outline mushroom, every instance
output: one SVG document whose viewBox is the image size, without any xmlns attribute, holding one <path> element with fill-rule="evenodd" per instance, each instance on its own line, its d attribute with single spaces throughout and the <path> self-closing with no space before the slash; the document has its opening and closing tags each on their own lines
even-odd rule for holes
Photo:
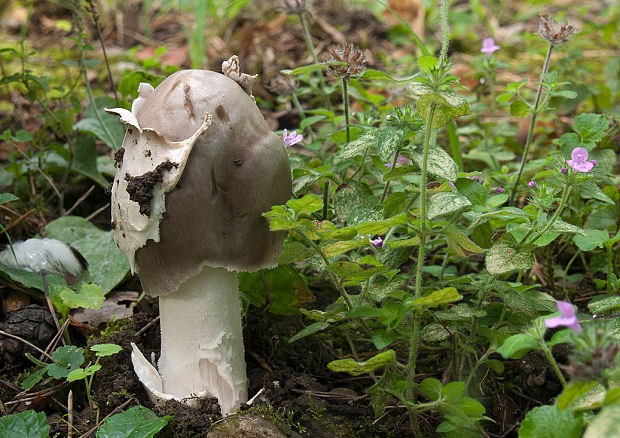
<svg viewBox="0 0 620 438">
<path fill-rule="evenodd" d="M 155 397 L 166 400 L 172 398 L 192 405 L 197 397 L 216 396 L 224 415 L 233 412 L 248 399 L 237 272 L 275 267 L 286 233 L 271 231 L 262 215 L 274 205 L 285 203 L 291 196 L 291 173 L 287 154 L 279 137 L 270 129 L 251 96 L 251 85 L 255 77 L 241 73 L 237 56 L 233 57 L 222 65 L 225 75 L 201 69 L 175 72 L 154 89 L 149 84 L 141 84 L 131 112 L 118 108 L 106 111 L 118 114 L 128 126 L 122 149 L 116 154 L 117 170 L 112 189 L 112 215 L 115 241 L 128 257 L 133 272 L 138 273 L 145 293 L 159 298 L 161 334 L 161 353 L 157 371 L 134 345 L 132 355 L 133 366 L 141 381 Z"/>
</svg>

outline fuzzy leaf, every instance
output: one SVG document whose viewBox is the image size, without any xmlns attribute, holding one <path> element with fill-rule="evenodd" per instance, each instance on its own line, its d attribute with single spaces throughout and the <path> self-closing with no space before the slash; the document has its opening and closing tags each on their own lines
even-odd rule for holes
<svg viewBox="0 0 620 438">
<path fill-rule="evenodd" d="M 528 351 L 534 348 L 538 348 L 538 343 L 530 334 L 517 334 L 507 338 L 502 345 L 496 352 L 500 354 L 505 358 L 519 359 Z"/>
<path fill-rule="evenodd" d="M 434 105 L 436 109 L 433 118 L 431 128 L 437 129 L 449 123 L 455 118 L 469 113 L 470 111 L 467 100 L 462 95 L 455 91 L 449 90 L 436 92 L 422 95 L 418 98 L 417 107 L 418 114 L 428 123 L 431 111 L 431 107 Z"/>
<path fill-rule="evenodd" d="M 379 155 L 381 160 L 387 163 L 391 163 L 393 159 L 393 155 L 399 150 L 403 141 L 406 137 L 407 133 L 405 129 L 390 125 L 380 127 L 377 138 Z"/>
<path fill-rule="evenodd" d="M 578 400 L 582 397 L 595 386 L 598 384 L 594 381 L 572 381 L 562 392 L 558 398 L 556 404 L 558 409 L 561 411 L 568 409 L 570 405 Z"/>
<path fill-rule="evenodd" d="M 486 268 L 490 274 L 500 274 L 516 270 L 530 269 L 534 264 L 534 256 L 532 252 L 522 250 L 515 246 L 501 241 L 494 244 L 486 254 L 485 263 Z"/>
<path fill-rule="evenodd" d="M 289 343 L 293 343 L 300 339 L 310 335 L 324 330 L 330 326 L 330 323 L 325 321 L 321 322 L 316 322 L 306 327 L 297 333 L 288 340 Z"/>
<path fill-rule="evenodd" d="M 465 207 L 472 205 L 470 201 L 464 196 L 459 193 L 450 191 L 452 192 L 440 192 L 433 195 L 430 199 L 427 215 L 429 220 L 441 215 L 448 214 L 459 210 Z"/>
<path fill-rule="evenodd" d="M 602 230 L 597 230 L 585 229 L 580 231 L 582 231 L 583 235 L 576 234 L 573 238 L 574 242 L 580 250 L 587 252 L 587 251 L 591 251 L 598 247 L 599 248 L 603 248 L 605 243 L 609 240 L 609 232 Z"/>
<path fill-rule="evenodd" d="M 358 362 L 350 358 L 330 362 L 327 366 L 330 370 L 337 372 L 345 372 L 355 376 L 368 373 L 386 365 L 386 364 L 395 362 L 395 354 L 394 350 L 388 350 L 378 354 L 364 362 Z"/>
<path fill-rule="evenodd" d="M 435 145 L 431 145 L 429 149 L 427 165 L 427 169 L 429 173 L 448 181 L 454 181 L 458 175 L 458 167 L 452 158 L 441 148 Z M 411 152 L 411 157 L 421 169 L 423 162 L 423 152 L 421 148 L 417 148 Z"/>
<path fill-rule="evenodd" d="M 339 163 L 359 155 L 362 155 L 367 148 L 377 144 L 378 129 L 372 129 L 367 131 L 357 139 L 341 146 L 339 150 L 334 154 L 332 156 L 334 163 Z"/>
<path fill-rule="evenodd" d="M 582 429 L 582 417 L 574 415 L 572 411 L 559 411 L 555 405 L 546 405 L 533 408 L 528 412 L 521 424 L 519 431 L 519 438 L 538 438 L 542 437 L 549 438 L 580 438 Z M 592 435 L 592 437 L 600 438 L 606 436 L 604 433 L 600 435 Z"/>
<path fill-rule="evenodd" d="M 430 294 L 420 298 L 414 300 L 407 303 L 410 307 L 418 306 L 429 307 L 450 303 L 461 300 L 462 296 L 458 292 L 456 288 L 452 287 L 448 287 L 440 290 L 435 291 Z"/>
</svg>

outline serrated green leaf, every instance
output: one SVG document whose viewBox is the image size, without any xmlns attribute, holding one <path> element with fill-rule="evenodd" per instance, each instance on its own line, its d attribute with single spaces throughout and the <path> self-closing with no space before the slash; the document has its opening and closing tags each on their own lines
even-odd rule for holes
<svg viewBox="0 0 620 438">
<path fill-rule="evenodd" d="M 417 112 L 428 124 L 432 106 L 436 107 L 431 125 L 432 129 L 437 129 L 449 123 L 457 117 L 470 113 L 468 102 L 462 95 L 455 91 L 449 90 L 426 94 L 420 96 L 417 103 Z"/>
<path fill-rule="evenodd" d="M 17 200 L 21 199 L 20 198 L 11 193 L 1 193 L 0 196 L 0 205 L 3 204 Z"/>
<path fill-rule="evenodd" d="M 610 311 L 620 308 L 620 296 L 606 296 L 608 297 L 596 298 L 591 301 L 588 305 L 589 310 L 594 314 L 599 314 Z"/>
<path fill-rule="evenodd" d="M 405 213 L 402 213 L 387 219 L 369 222 L 361 223 L 357 224 L 354 228 L 357 230 L 358 234 L 373 235 L 379 235 L 383 234 L 393 227 L 399 225 L 407 225 L 407 218 Z"/>
<path fill-rule="evenodd" d="M 295 211 L 297 218 L 301 215 L 308 215 L 312 213 L 322 209 L 323 205 L 323 201 L 321 197 L 317 195 L 313 194 L 308 194 L 300 199 L 293 199 L 289 200 L 286 204 L 287 206 Z"/>
<path fill-rule="evenodd" d="M 325 245 L 322 248 L 325 254 L 328 258 L 332 258 L 345 253 L 351 250 L 362 247 L 368 246 L 369 242 L 366 240 L 352 240 L 350 241 L 343 241 Z"/>
<path fill-rule="evenodd" d="M 426 342 L 439 342 L 444 340 L 450 337 L 450 333 L 446 329 L 444 326 L 438 323 L 432 323 L 424 326 L 421 331 L 422 335 L 422 339 Z"/>
<path fill-rule="evenodd" d="M 17 414 L 13 414 L 0 417 L 0 436 L 4 438 L 48 438 L 50 429 L 44 412 L 36 412 L 33 410 L 28 410 Z"/>
<path fill-rule="evenodd" d="M 505 358 L 520 359 L 529 349 L 539 348 L 537 340 L 528 334 L 517 334 L 507 338 L 496 352 L 500 354 Z"/>
<path fill-rule="evenodd" d="M 394 342 L 402 336 L 398 333 L 392 330 L 379 329 L 372 332 L 372 339 L 375 346 L 378 350 L 381 350 L 388 346 Z"/>
<path fill-rule="evenodd" d="M 618 432 L 620 431 L 620 405 L 613 405 L 611 406 L 605 406 L 590 423 L 583 436 L 583 438 L 594 438 L 613 437 L 618 436 Z"/>
<path fill-rule="evenodd" d="M 530 113 L 530 109 L 528 105 L 524 102 L 520 100 L 516 100 L 510 104 L 510 114 L 516 117 L 521 118 L 528 116 Z"/>
<path fill-rule="evenodd" d="M 59 295 L 65 305 L 72 309 L 82 308 L 99 309 L 104 301 L 105 297 L 101 287 L 95 284 L 83 284 L 77 293 L 70 289 L 66 288 L 60 291 Z"/>
<path fill-rule="evenodd" d="M 388 364 L 395 362 L 395 354 L 394 350 L 388 350 L 378 354 L 364 362 L 358 362 L 350 358 L 330 362 L 327 366 L 330 370 L 337 372 L 345 372 L 355 376 L 368 373 Z"/>
<path fill-rule="evenodd" d="M 448 287 L 440 290 L 435 291 L 430 294 L 420 298 L 412 300 L 407 304 L 411 307 L 419 306 L 426 307 L 438 306 L 438 305 L 450 303 L 461 300 L 462 296 L 458 292 L 456 288 L 452 287 Z"/>
<path fill-rule="evenodd" d="M 458 167 L 452 158 L 441 148 L 435 145 L 431 145 L 429 148 L 427 166 L 427 171 L 433 175 L 448 181 L 454 181 L 458 175 Z M 410 154 L 413 161 L 421 168 L 423 163 L 423 152 L 420 147 L 410 152 Z"/>
<path fill-rule="evenodd" d="M 522 250 L 515 246 L 501 241 L 494 244 L 488 251 L 485 258 L 485 265 L 488 272 L 492 274 L 500 274 L 516 270 L 530 269 L 535 263 L 533 252 Z"/>
<path fill-rule="evenodd" d="M 121 345 L 106 343 L 104 344 L 99 344 L 91 346 L 89 350 L 96 352 L 96 357 L 104 357 L 113 355 L 119 353 L 122 349 Z"/>
<path fill-rule="evenodd" d="M 301 66 L 291 70 L 281 70 L 282 75 L 299 75 L 327 68 L 327 65 L 324 63 L 319 63 L 317 64 L 312 64 L 304 66 Z"/>
<path fill-rule="evenodd" d="M 470 201 L 464 196 L 459 193 L 450 191 L 451 192 L 440 192 L 435 194 L 430 198 L 427 215 L 428 219 L 431 220 L 438 216 L 451 213 L 472 205 Z"/>
<path fill-rule="evenodd" d="M 582 231 L 584 235 L 577 234 L 573 237 L 573 241 L 581 251 L 591 251 L 597 248 L 603 248 L 605 243 L 609 240 L 609 232 L 602 230 L 595 230 L 585 229 L 580 231 Z"/>
<path fill-rule="evenodd" d="M 590 197 L 598 200 L 607 204 L 615 206 L 615 202 L 604 193 L 594 182 L 590 180 L 580 182 L 577 186 L 577 189 L 579 193 L 587 198 Z"/>
<path fill-rule="evenodd" d="M 296 262 L 300 262 L 305 260 L 311 256 L 314 252 L 301 242 L 295 241 L 290 241 L 286 240 L 284 244 L 282 251 L 278 259 L 278 264 L 283 265 Z"/>
<path fill-rule="evenodd" d="M 418 65 L 422 71 L 428 73 L 437 67 L 438 61 L 436 57 L 425 55 L 427 56 L 421 56 L 418 60 Z"/>
<path fill-rule="evenodd" d="M 440 398 L 442 390 L 442 386 L 441 382 L 437 379 L 433 378 L 425 378 L 420 384 L 420 389 L 431 401 L 437 400 Z"/>
<path fill-rule="evenodd" d="M 70 345 L 60 347 L 54 351 L 51 355 L 53 363 L 49 365 L 47 371 L 50 376 L 58 379 L 65 378 L 70 372 L 79 368 L 84 361 L 82 350 L 83 349 Z"/>
<path fill-rule="evenodd" d="M 474 253 L 482 253 L 486 251 L 480 247 L 454 226 L 452 225 L 447 225 L 444 229 L 444 233 L 446 237 L 449 247 L 458 255 L 462 257 Z"/>
<path fill-rule="evenodd" d="M 575 116 L 573 129 L 579 134 L 583 143 L 590 143 L 593 147 L 595 142 L 596 143 L 602 140 L 606 133 L 609 127 L 609 122 L 606 116 L 602 114 L 583 113 Z M 589 150 L 592 148 L 585 148 Z"/>
<path fill-rule="evenodd" d="M 84 369 L 80 368 L 72 371 L 67 375 L 66 380 L 69 382 L 77 381 L 93 375 L 101 369 L 101 365 L 97 364 L 88 367 Z"/>
<path fill-rule="evenodd" d="M 486 200 L 486 205 L 491 208 L 494 208 L 498 207 L 503 204 L 507 201 L 509 196 L 507 194 L 503 193 L 504 194 L 496 194 L 490 197 Z"/>
<path fill-rule="evenodd" d="M 558 398 L 556 402 L 557 408 L 561 411 L 568 409 L 571 405 L 582 397 L 595 386 L 598 384 L 594 381 L 571 381 L 567 387 L 566 386 Z"/>
<path fill-rule="evenodd" d="M 330 326 L 329 322 L 324 321 L 322 322 L 316 322 L 306 327 L 297 333 L 288 340 L 289 343 L 293 343 L 300 339 L 310 335 L 326 329 Z"/>
<path fill-rule="evenodd" d="M 104 421 L 97 431 L 96 438 L 151 438 L 162 429 L 166 426 L 170 417 L 161 418 L 145 407 L 139 406 L 134 406 L 119 414 L 114 415 Z"/>
<path fill-rule="evenodd" d="M 500 361 L 496 359 L 490 359 L 485 362 L 494 372 L 498 374 L 502 374 L 505 368 L 504 364 Z"/>
<path fill-rule="evenodd" d="M 549 438 L 580 438 L 582 429 L 582 420 L 581 416 L 576 416 L 570 411 L 559 411 L 555 405 L 547 405 L 534 408 L 528 412 L 521 424 L 519 431 L 519 438 L 538 438 L 542 437 Z M 606 435 L 596 435 L 596 438 L 601 438 Z"/>
<path fill-rule="evenodd" d="M 380 127 L 377 137 L 378 150 L 380 159 L 387 163 L 391 163 L 393 159 L 393 155 L 401 148 L 402 143 L 408 133 L 405 129 L 390 125 Z"/>
<path fill-rule="evenodd" d="M 41 381 L 44 375 L 47 371 L 47 366 L 43 367 L 32 374 L 22 381 L 21 385 L 20 385 L 23 390 L 27 390 L 33 387 L 40 381 Z"/>
<path fill-rule="evenodd" d="M 462 396 L 465 389 L 465 382 L 455 381 L 447 384 L 442 388 L 442 396 L 448 401 L 452 402 L 456 402 Z"/>
<path fill-rule="evenodd" d="M 341 162 L 352 158 L 359 155 L 363 155 L 366 148 L 370 147 L 377 144 L 377 137 L 378 129 L 376 128 L 367 131 L 357 139 L 341 146 L 339 150 L 331 156 L 335 164 L 337 164 Z"/>
</svg>

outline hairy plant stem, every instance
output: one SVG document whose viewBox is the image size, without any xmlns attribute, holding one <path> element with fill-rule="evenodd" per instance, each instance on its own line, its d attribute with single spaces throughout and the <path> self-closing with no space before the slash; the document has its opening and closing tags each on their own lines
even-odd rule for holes
<svg viewBox="0 0 620 438">
<path fill-rule="evenodd" d="M 300 12 L 298 15 L 300 20 L 305 42 L 308 49 L 315 64 L 320 63 L 316 54 L 316 50 L 312 41 L 303 12 Z M 321 91 L 326 108 L 330 111 L 332 111 L 331 103 L 325 91 L 326 87 L 324 77 L 322 71 L 319 74 L 319 80 Z"/>
<path fill-rule="evenodd" d="M 494 154 L 491 153 L 489 144 L 490 128 L 491 123 L 490 119 L 485 125 L 485 136 L 484 143 L 486 152 L 488 153 L 491 159 L 493 170 L 495 171 L 499 170 L 499 164 Z M 495 92 L 494 88 L 495 84 L 495 79 L 494 74 L 490 74 L 488 78 L 489 83 L 490 95 L 490 113 L 489 118 L 493 117 L 494 112 L 495 108 Z"/>
<path fill-rule="evenodd" d="M 441 0 L 440 7 L 440 14 L 442 26 L 442 43 L 440 55 L 440 62 L 447 61 L 447 55 L 449 43 L 449 37 L 450 31 L 448 17 L 448 0 Z"/>
<path fill-rule="evenodd" d="M 542 230 L 531 240 L 532 243 L 545 234 L 553 225 L 561 214 L 568 199 L 572 190 L 572 185 L 568 185 L 564 187 L 563 194 L 559 204 L 553 215 Z M 527 243 L 527 240 L 534 230 L 532 227 L 526 234 L 523 238 L 520 243 Z"/>
<path fill-rule="evenodd" d="M 346 142 L 349 143 L 350 141 L 350 110 L 348 90 L 348 79 L 344 77 L 343 76 L 342 80 L 343 106 L 344 104 L 345 129 L 346 135 Z"/>
<path fill-rule="evenodd" d="M 558 366 L 556 361 L 551 353 L 551 351 L 542 338 L 539 342 L 541 348 L 555 372 L 563 386 L 565 388 L 567 387 L 567 383 Z"/>
<path fill-rule="evenodd" d="M 426 128 L 423 147 L 423 158 L 420 187 L 421 194 L 420 199 L 420 217 L 421 221 L 420 234 L 420 240 L 417 263 L 415 287 L 415 299 L 420 298 L 422 294 L 422 282 L 425 252 L 426 238 L 427 198 L 427 173 L 428 155 L 433 121 L 437 105 L 433 104 L 431 106 Z M 409 360 L 409 372 L 407 378 L 407 399 L 411 401 L 413 398 L 413 387 L 415 375 L 417 352 L 419 340 L 420 319 L 420 315 L 414 312 L 413 318 L 414 318 L 412 334 L 410 345 Z"/>
<path fill-rule="evenodd" d="M 390 179 L 386 184 L 383 191 L 382 195 L 380 199 L 380 203 L 384 203 L 383 202 L 387 194 L 391 181 Z M 395 153 L 392 163 L 391 169 L 394 169 L 397 163 L 398 158 L 400 150 L 399 148 Z"/>
<path fill-rule="evenodd" d="M 526 142 L 524 149 L 522 158 L 517 176 L 510 194 L 509 204 L 512 204 L 515 197 L 517 188 L 526 163 L 534 133 L 536 120 L 539 110 L 539 106 L 543 88 L 544 75 L 548 72 L 552 53 L 554 48 L 554 44 L 550 44 L 548 49 L 540 79 L 540 83 L 538 89 L 534 105 L 532 109 L 532 113 L 530 125 Z"/>
<path fill-rule="evenodd" d="M 328 216 L 328 212 L 329 192 L 329 181 L 327 180 L 324 185 L 323 194 L 323 205 L 322 216 L 323 220 L 327 220 Z"/>
</svg>

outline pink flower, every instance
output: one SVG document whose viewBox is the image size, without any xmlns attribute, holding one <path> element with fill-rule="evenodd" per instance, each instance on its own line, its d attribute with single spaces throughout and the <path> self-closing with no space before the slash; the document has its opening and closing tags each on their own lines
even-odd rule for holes
<svg viewBox="0 0 620 438">
<path fill-rule="evenodd" d="M 573 150 L 571 154 L 572 160 L 567 160 L 567 164 L 571 166 L 575 171 L 584 172 L 588 172 L 593 168 L 596 161 L 587 161 L 588 155 L 588 151 L 584 148 L 578 147 Z"/>
<path fill-rule="evenodd" d="M 374 247 L 376 248 L 380 248 L 382 247 L 384 242 L 382 238 L 379 236 L 377 236 L 377 237 L 373 239 L 369 239 L 370 244 Z"/>
<path fill-rule="evenodd" d="M 303 136 L 301 134 L 297 134 L 296 131 L 293 131 L 289 134 L 287 134 L 287 129 L 284 129 L 283 132 L 282 140 L 285 148 L 286 147 L 291 146 L 301 142 L 303 140 Z"/>
<path fill-rule="evenodd" d="M 412 165 L 412 161 L 401 155 L 399 155 L 396 161 L 396 163 Z M 394 157 L 394 153 L 392 156 L 392 161 L 388 163 L 385 164 L 385 167 L 390 168 L 392 167 L 392 162 Z"/>
<path fill-rule="evenodd" d="M 535 186 L 535 181 L 531 181 L 526 184 L 531 188 L 534 188 Z"/>
<path fill-rule="evenodd" d="M 561 169 L 561 173 L 563 174 L 567 174 L 568 170 L 566 167 L 562 167 Z"/>
<path fill-rule="evenodd" d="M 480 50 L 481 52 L 486 54 L 488 56 L 492 56 L 490 55 L 501 48 L 497 45 L 496 45 L 493 38 L 484 38 L 482 47 Z"/>
<path fill-rule="evenodd" d="M 577 319 L 575 311 L 571 303 L 564 301 L 558 301 L 557 305 L 561 315 L 556 317 L 545 319 L 545 325 L 549 328 L 554 328 L 560 326 L 565 326 L 577 333 L 581 333 L 582 328 Z"/>
<path fill-rule="evenodd" d="M 496 189 L 496 192 L 499 193 L 504 193 L 505 191 L 505 189 L 501 187 L 500 187 Z"/>
</svg>

